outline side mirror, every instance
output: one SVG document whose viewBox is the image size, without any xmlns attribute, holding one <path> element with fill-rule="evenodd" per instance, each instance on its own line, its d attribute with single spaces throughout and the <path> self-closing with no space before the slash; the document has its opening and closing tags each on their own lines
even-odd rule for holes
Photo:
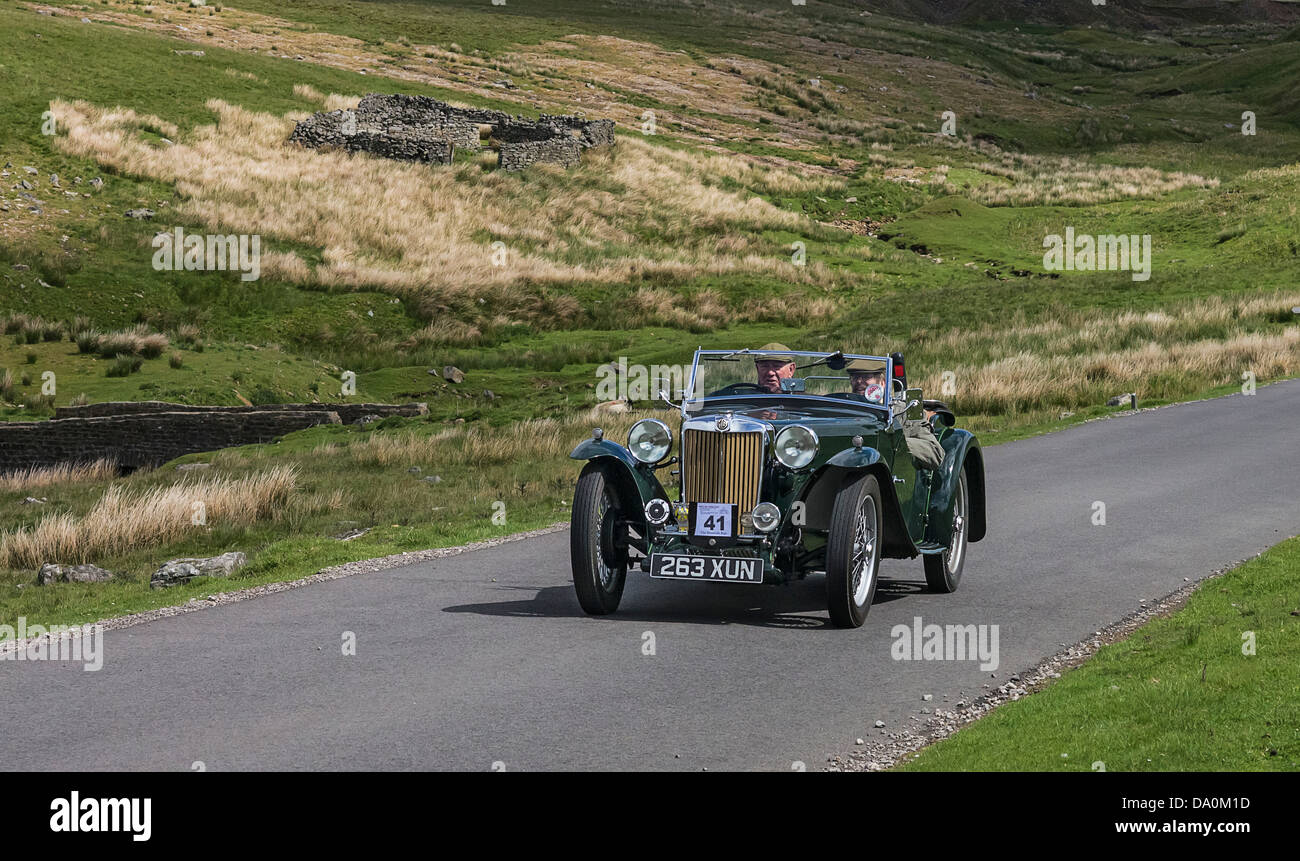
<svg viewBox="0 0 1300 861">
<path fill-rule="evenodd" d="M 912 400 L 907 402 L 904 406 L 901 401 L 895 403 L 891 409 L 891 417 L 897 417 L 900 415 L 904 415 L 910 419 L 916 416 L 915 410 L 921 410 L 921 402 L 918 400 Z M 924 415 L 922 410 L 921 415 Z"/>
</svg>

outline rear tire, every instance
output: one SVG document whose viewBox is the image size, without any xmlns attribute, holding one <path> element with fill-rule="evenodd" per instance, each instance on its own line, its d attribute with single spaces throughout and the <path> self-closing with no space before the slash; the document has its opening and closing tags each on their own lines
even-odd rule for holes
<svg viewBox="0 0 1300 861">
<path fill-rule="evenodd" d="M 949 546 L 940 554 L 925 555 L 923 559 L 927 585 L 932 592 L 951 593 L 957 590 L 962 574 L 968 542 L 967 537 L 969 502 L 965 468 L 960 473 L 955 498 L 951 540 Z"/>
<path fill-rule="evenodd" d="M 874 475 L 866 474 L 848 480 L 836 495 L 831 518 L 826 553 L 827 604 L 832 623 L 839 628 L 857 628 L 864 623 L 875 593 L 882 546 L 883 504 L 878 481 Z"/>
<path fill-rule="evenodd" d="M 620 603 L 625 583 L 627 564 L 626 540 L 621 551 L 614 544 L 616 524 L 623 519 L 615 487 L 607 467 L 597 463 L 589 463 L 580 476 L 577 484 L 571 518 L 571 562 L 575 591 L 581 608 L 589 615 L 606 615 L 616 611 Z"/>
</svg>

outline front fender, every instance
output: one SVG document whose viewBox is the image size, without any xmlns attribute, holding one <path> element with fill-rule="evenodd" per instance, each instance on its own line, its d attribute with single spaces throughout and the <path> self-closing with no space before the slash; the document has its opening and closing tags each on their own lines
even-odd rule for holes
<svg viewBox="0 0 1300 861">
<path fill-rule="evenodd" d="M 805 488 L 801 498 L 805 505 L 806 526 L 822 530 L 828 529 L 835 496 L 846 480 L 863 472 L 870 472 L 876 475 L 882 497 L 885 540 L 884 549 L 886 555 L 895 558 L 910 558 L 918 553 L 909 535 L 899 502 L 895 493 L 892 471 L 877 448 L 865 447 L 845 449 L 833 456 L 815 472 Z"/>
<path fill-rule="evenodd" d="M 945 451 L 945 458 L 933 477 L 925 542 L 946 547 L 951 542 L 954 498 L 962 469 L 966 469 L 968 498 L 968 542 L 980 541 L 986 534 L 985 486 L 982 449 L 975 435 L 963 429 L 952 429 L 942 436 L 941 444 Z"/>
<path fill-rule="evenodd" d="M 612 476 L 619 494 L 622 509 L 629 520 L 645 529 L 644 507 L 646 502 L 655 497 L 669 500 L 669 496 L 651 468 L 636 460 L 627 448 L 609 440 L 586 439 L 569 454 L 571 459 L 600 463 L 608 466 L 608 474 Z"/>
</svg>

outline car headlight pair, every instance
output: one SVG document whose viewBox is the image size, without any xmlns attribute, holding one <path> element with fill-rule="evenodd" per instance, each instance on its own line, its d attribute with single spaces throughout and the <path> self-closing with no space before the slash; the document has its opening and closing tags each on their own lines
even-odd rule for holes
<svg viewBox="0 0 1300 861">
<path fill-rule="evenodd" d="M 672 438 L 671 431 L 665 423 L 656 419 L 643 419 L 634 425 L 629 434 L 628 449 L 638 461 L 648 464 L 655 464 L 663 460 L 671 450 Z"/>
</svg>

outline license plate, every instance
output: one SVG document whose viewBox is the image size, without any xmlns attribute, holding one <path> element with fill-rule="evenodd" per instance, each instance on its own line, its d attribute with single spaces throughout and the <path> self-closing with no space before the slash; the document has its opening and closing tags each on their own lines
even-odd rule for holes
<svg viewBox="0 0 1300 861">
<path fill-rule="evenodd" d="M 763 564 L 761 559 L 677 554 L 652 554 L 650 575 L 657 578 L 742 583 L 763 583 Z"/>
</svg>

